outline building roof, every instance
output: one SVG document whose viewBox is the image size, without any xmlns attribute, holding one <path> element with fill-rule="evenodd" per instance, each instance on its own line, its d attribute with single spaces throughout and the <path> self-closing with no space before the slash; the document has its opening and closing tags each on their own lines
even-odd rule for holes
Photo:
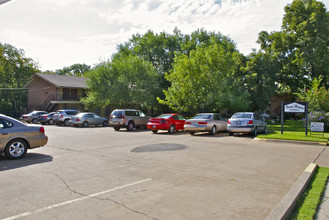
<svg viewBox="0 0 329 220">
<path fill-rule="evenodd" d="M 59 88 L 80 88 L 85 89 L 87 88 L 86 79 L 85 77 L 67 76 L 63 75 L 49 74 L 39 73 L 37 73 L 33 75 L 31 81 L 24 87 L 27 87 L 35 77 L 38 77 L 42 79 Z"/>
</svg>

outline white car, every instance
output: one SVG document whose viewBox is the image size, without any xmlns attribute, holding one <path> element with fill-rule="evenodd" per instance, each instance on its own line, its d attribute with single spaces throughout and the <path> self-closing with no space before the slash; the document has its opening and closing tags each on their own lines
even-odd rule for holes
<svg viewBox="0 0 329 220">
<path fill-rule="evenodd" d="M 251 112 L 240 112 L 236 113 L 228 120 L 227 125 L 227 130 L 230 136 L 231 136 L 235 133 L 250 133 L 256 136 L 260 133 L 265 133 L 266 127 L 267 124 L 265 119 L 260 117 L 258 114 Z"/>
</svg>

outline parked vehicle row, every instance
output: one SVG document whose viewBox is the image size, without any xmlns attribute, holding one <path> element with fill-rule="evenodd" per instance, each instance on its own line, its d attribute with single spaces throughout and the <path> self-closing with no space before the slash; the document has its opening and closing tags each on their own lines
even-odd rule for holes
<svg viewBox="0 0 329 220">
<path fill-rule="evenodd" d="M 123 128 L 125 128 L 130 131 L 134 130 L 136 128 L 146 128 L 156 133 L 160 130 L 166 130 L 170 133 L 182 130 L 188 131 L 192 136 L 197 132 L 208 132 L 213 135 L 220 131 L 227 131 L 231 136 L 235 133 L 252 133 L 255 137 L 259 133 L 265 132 L 266 128 L 266 122 L 264 118 L 257 114 L 252 112 L 239 112 L 234 114 L 231 118 L 227 120 L 219 113 L 199 113 L 192 118 L 187 120 L 182 115 L 173 113 L 163 114 L 152 118 L 143 113 L 142 111 L 134 109 L 115 109 L 110 115 L 108 119 L 101 117 L 94 113 L 90 112 L 81 112 L 71 109 L 63 109 L 56 112 L 47 113 L 40 111 L 34 111 L 29 114 L 22 115 L 21 120 L 28 122 L 37 123 L 38 121 L 43 124 L 53 124 L 69 126 L 70 125 L 87 127 L 91 125 L 99 126 L 98 125 L 106 126 L 109 125 L 117 131 Z"/>
<path fill-rule="evenodd" d="M 156 133 L 160 130 L 167 130 L 170 134 L 181 130 L 188 131 L 192 136 L 197 132 L 208 132 L 213 135 L 220 131 L 227 131 L 231 136 L 235 133 L 252 133 L 255 137 L 259 133 L 264 133 L 266 129 L 266 120 L 257 114 L 252 112 L 239 112 L 234 114 L 231 118 L 227 120 L 219 113 L 200 113 L 188 120 L 181 115 L 174 113 L 163 114 L 152 118 L 144 114 L 142 111 L 133 109 L 116 109 L 111 114 L 109 120 L 94 113 L 90 112 L 80 112 L 76 110 L 64 110 L 48 113 L 40 111 L 34 111 L 26 115 L 22 115 L 20 119 L 24 122 L 36 124 L 38 121 L 43 124 L 61 124 L 87 127 L 90 125 L 112 126 L 117 131 L 123 127 L 130 131 L 136 128 L 146 128 Z M 26 150 L 46 145 L 48 141 L 48 137 L 46 136 L 44 127 L 36 125 L 28 125 L 10 117 L 0 114 L 0 153 L 4 153 L 9 159 L 19 159 L 25 156 Z"/>
<path fill-rule="evenodd" d="M 170 114 L 164 114 L 151 118 L 139 110 L 131 109 L 116 109 L 110 114 L 109 124 L 117 131 L 121 128 L 125 128 L 130 131 L 135 128 L 146 127 L 154 133 L 156 133 L 160 130 L 166 130 L 170 133 L 182 130 L 188 131 L 192 136 L 197 132 L 208 132 L 214 136 L 219 131 L 228 131 L 231 136 L 235 133 L 252 133 L 255 137 L 259 133 L 264 133 L 266 129 L 266 120 L 255 113 L 251 112 L 240 112 L 236 113 L 227 121 L 220 113 L 199 113 L 191 119 L 187 120 L 181 115 L 172 113 Z"/>
</svg>

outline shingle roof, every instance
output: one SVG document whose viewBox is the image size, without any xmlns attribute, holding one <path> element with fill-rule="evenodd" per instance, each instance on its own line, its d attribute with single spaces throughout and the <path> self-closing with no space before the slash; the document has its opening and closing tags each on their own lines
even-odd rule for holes
<svg viewBox="0 0 329 220">
<path fill-rule="evenodd" d="M 67 76 L 63 75 L 47 74 L 39 73 L 37 73 L 32 76 L 34 77 L 39 77 L 52 84 L 59 88 L 83 88 L 83 89 L 87 88 L 86 79 L 85 77 Z"/>
</svg>

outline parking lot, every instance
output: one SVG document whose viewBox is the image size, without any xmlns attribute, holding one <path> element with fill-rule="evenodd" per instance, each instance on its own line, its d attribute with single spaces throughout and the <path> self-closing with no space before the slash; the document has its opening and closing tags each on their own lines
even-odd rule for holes
<svg viewBox="0 0 329 220">
<path fill-rule="evenodd" d="M 219 133 L 214 136 L 203 134 L 192 136 L 185 132 L 170 134 L 163 132 L 155 134 L 147 130 L 138 130 L 130 132 L 125 130 L 115 131 L 109 127 L 95 127 L 83 128 L 51 126 L 45 126 L 49 141 L 45 147 L 28 151 L 25 159 L 13 161 L 0 157 L 0 193 L 1 197 L 0 210 L 0 219 L 264 219 L 283 197 L 308 165 L 316 159 L 323 160 L 322 156 L 318 157 L 325 146 L 292 144 L 256 141 L 250 136 L 230 136 L 226 133 Z"/>
</svg>

